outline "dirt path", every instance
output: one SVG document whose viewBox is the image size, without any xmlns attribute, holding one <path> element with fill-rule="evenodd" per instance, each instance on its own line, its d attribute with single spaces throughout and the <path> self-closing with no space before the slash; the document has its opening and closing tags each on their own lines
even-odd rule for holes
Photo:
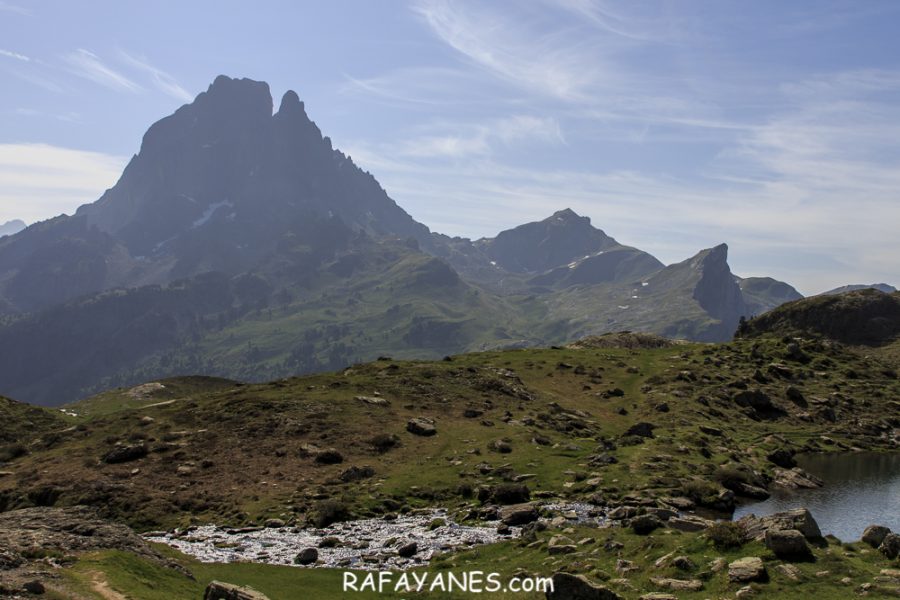
<svg viewBox="0 0 900 600">
<path fill-rule="evenodd" d="M 95 571 L 91 573 L 92 590 L 94 591 L 106 600 L 128 600 L 128 598 L 112 589 L 106 579 L 102 572 Z"/>
</svg>

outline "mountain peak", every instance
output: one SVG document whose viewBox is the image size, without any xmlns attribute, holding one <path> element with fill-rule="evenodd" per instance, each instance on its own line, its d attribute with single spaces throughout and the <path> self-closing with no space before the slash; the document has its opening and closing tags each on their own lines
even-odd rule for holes
<svg viewBox="0 0 900 600">
<path fill-rule="evenodd" d="M 576 213 L 570 208 L 566 208 L 556 212 L 551 215 L 548 220 L 565 221 L 585 221 L 590 224 L 590 218 L 581 216 Z"/>
<path fill-rule="evenodd" d="M 206 92 L 199 94 L 192 105 L 199 108 L 211 109 L 217 112 L 224 110 L 231 112 L 238 111 L 268 117 L 272 115 L 273 107 L 273 102 L 269 86 L 266 82 L 258 81 L 245 78 L 233 78 L 223 75 L 219 75 L 208 88 Z"/>
<path fill-rule="evenodd" d="M 283 95 L 278 112 L 280 114 L 285 114 L 297 112 L 302 112 L 305 116 L 305 105 L 299 98 L 298 94 L 294 90 L 289 90 Z"/>
</svg>

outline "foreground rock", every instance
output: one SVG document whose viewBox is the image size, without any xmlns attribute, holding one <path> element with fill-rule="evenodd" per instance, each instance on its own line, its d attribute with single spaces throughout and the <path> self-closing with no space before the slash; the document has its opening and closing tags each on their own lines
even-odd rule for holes
<svg viewBox="0 0 900 600">
<path fill-rule="evenodd" d="M 884 556 L 891 560 L 896 559 L 900 554 L 900 535 L 893 533 L 889 533 L 884 538 L 878 549 Z"/>
<path fill-rule="evenodd" d="M 424 436 L 426 437 L 435 435 L 437 431 L 433 420 L 428 418 L 420 417 L 409 420 L 406 427 L 407 431 L 415 435 Z"/>
<path fill-rule="evenodd" d="M 267 596 L 250 588 L 237 586 L 232 584 L 216 581 L 212 581 L 207 587 L 204 593 L 203 600 L 270 600 Z"/>
<path fill-rule="evenodd" d="M 790 560 L 807 560 L 812 557 L 812 553 L 803 534 L 795 529 L 782 530 L 770 529 L 765 532 L 765 545 L 779 558 Z"/>
<path fill-rule="evenodd" d="M 873 548 L 878 548 L 882 543 L 887 535 L 891 533 L 891 530 L 887 527 L 876 525 L 870 525 L 865 529 L 861 538 L 861 541 L 867 544 Z"/>
<path fill-rule="evenodd" d="M 797 530 L 809 541 L 818 541 L 822 539 L 821 530 L 809 510 L 805 508 L 799 508 L 763 517 L 752 515 L 745 516 L 736 522 L 745 529 L 747 540 L 764 541 L 768 530 Z"/>
<path fill-rule="evenodd" d="M 729 581 L 736 583 L 761 582 L 768 580 L 768 574 L 761 558 L 757 557 L 745 557 L 728 564 L 728 575 Z"/>
<path fill-rule="evenodd" d="M 546 592 L 546 600 L 621 600 L 620 596 L 605 586 L 597 585 L 591 582 L 584 575 L 574 575 L 567 573 L 557 573 L 552 576 L 553 591 Z"/>
<path fill-rule="evenodd" d="M 510 526 L 524 525 L 538 520 L 539 514 L 535 506 L 528 503 L 503 507 L 500 512 L 500 518 L 503 523 Z"/>
</svg>

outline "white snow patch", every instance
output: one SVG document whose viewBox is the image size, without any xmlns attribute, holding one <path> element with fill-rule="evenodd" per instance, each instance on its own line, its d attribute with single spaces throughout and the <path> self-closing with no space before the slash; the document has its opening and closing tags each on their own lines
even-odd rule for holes
<svg viewBox="0 0 900 600">
<path fill-rule="evenodd" d="M 645 287 L 649 285 L 649 282 L 641 282 L 641 284 L 644 288 Z"/>
<path fill-rule="evenodd" d="M 621 309 L 627 309 L 630 307 L 627 305 L 619 305 L 618 308 Z"/>
<path fill-rule="evenodd" d="M 226 205 L 231 206 L 231 204 L 227 199 L 221 202 L 210 204 L 200 218 L 193 222 L 191 228 L 195 229 L 205 224 L 219 208 Z"/>
</svg>

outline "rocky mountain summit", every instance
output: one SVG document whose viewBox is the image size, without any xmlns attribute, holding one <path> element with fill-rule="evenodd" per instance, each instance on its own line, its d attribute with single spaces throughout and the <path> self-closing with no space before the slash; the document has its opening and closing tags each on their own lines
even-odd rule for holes
<svg viewBox="0 0 900 600">
<path fill-rule="evenodd" d="M 731 337 L 741 317 L 753 316 L 799 296 L 789 285 L 764 278 L 739 279 L 730 272 L 725 244 L 668 267 L 644 251 L 621 243 L 569 208 L 484 239 L 453 238 L 434 233 L 399 207 L 370 173 L 361 169 L 320 131 L 295 92 L 286 92 L 276 107 L 266 83 L 220 76 L 190 103 L 152 125 L 118 181 L 95 202 L 0 239 L 0 393 L 42 404 L 59 404 L 109 388 L 174 375 L 201 373 L 256 381 L 341 367 L 388 353 L 402 357 L 434 358 L 465 351 L 565 343 L 585 336 L 628 330 L 698 341 L 724 341 Z"/>
</svg>

